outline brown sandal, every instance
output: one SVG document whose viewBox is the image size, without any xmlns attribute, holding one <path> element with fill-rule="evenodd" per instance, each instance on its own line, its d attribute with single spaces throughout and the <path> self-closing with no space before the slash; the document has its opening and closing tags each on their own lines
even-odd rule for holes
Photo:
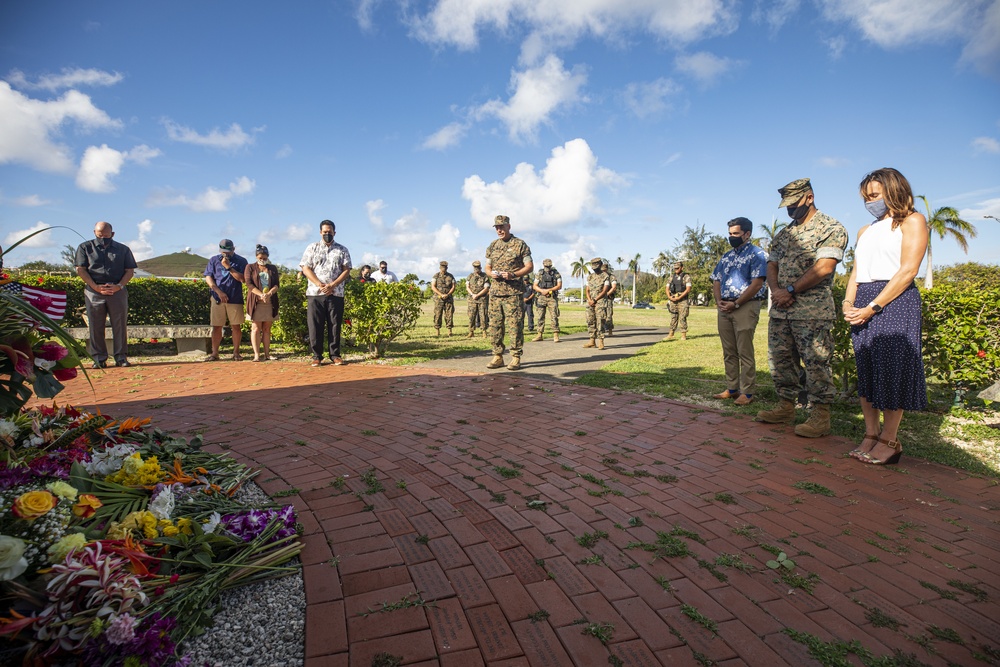
<svg viewBox="0 0 1000 667">
<path fill-rule="evenodd" d="M 878 442 L 892 447 L 895 452 L 885 459 L 877 459 L 866 453 L 860 460 L 865 463 L 873 465 L 892 465 L 897 464 L 901 457 L 902 446 L 899 440 L 887 440 L 879 437 Z"/>
<path fill-rule="evenodd" d="M 876 446 L 879 439 L 879 434 L 866 434 L 858 447 L 849 452 L 849 456 L 853 457 L 860 460 L 872 449 Z M 872 441 L 871 445 L 866 447 L 866 442 Z"/>
</svg>

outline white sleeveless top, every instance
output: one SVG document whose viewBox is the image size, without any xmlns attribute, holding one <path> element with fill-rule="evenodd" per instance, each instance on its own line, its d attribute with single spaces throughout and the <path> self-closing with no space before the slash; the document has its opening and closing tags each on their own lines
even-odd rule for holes
<svg viewBox="0 0 1000 667">
<path fill-rule="evenodd" d="M 901 249 L 903 237 L 902 226 L 892 229 L 893 218 L 887 217 L 871 224 L 862 236 L 858 239 L 855 250 L 856 279 L 858 283 L 865 283 L 890 280 L 899 270 L 901 261 Z"/>
</svg>

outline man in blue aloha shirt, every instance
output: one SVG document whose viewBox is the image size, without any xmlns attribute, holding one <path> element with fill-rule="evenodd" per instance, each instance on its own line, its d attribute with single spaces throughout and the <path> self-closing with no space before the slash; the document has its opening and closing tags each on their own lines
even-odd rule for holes
<svg viewBox="0 0 1000 667">
<path fill-rule="evenodd" d="M 756 384 L 754 337 L 761 307 L 766 297 L 767 254 L 749 241 L 754 224 L 744 216 L 729 221 L 729 241 L 733 249 L 723 255 L 711 275 L 715 300 L 718 312 L 718 329 L 723 349 L 724 363 L 728 389 L 713 397 L 719 399 L 735 399 L 735 405 L 746 405 L 752 402 Z"/>
</svg>

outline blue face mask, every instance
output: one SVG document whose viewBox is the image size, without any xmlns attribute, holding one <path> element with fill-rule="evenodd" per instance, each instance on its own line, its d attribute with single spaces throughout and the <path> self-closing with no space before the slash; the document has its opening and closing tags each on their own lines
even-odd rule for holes
<svg viewBox="0 0 1000 667">
<path fill-rule="evenodd" d="M 873 215 L 876 219 L 880 219 L 886 215 L 888 211 L 888 208 L 883 198 L 882 198 L 868 202 L 865 202 L 865 206 L 869 213 Z"/>
</svg>

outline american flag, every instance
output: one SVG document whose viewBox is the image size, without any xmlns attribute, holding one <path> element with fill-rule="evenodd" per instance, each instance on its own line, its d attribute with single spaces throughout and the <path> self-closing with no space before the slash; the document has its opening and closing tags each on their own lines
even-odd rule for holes
<svg viewBox="0 0 1000 667">
<path fill-rule="evenodd" d="M 58 321 L 64 318 L 66 310 L 66 293 L 62 291 L 50 290 L 22 284 L 12 280 L 0 284 L 0 290 L 19 295 L 37 309 L 53 320 Z"/>
</svg>

